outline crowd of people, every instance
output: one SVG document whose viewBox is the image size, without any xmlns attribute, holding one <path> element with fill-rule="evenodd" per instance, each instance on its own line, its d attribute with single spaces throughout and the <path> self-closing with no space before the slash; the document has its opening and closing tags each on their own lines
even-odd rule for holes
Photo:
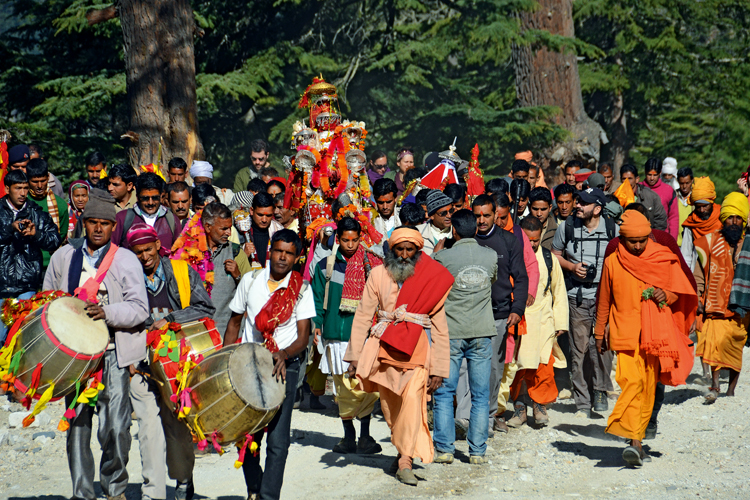
<svg viewBox="0 0 750 500">
<path fill-rule="evenodd" d="M 559 399 L 573 398 L 579 419 L 611 410 L 605 431 L 629 440 L 621 455 L 628 466 L 639 467 L 649 460 L 641 441 L 654 437 L 666 386 L 684 385 L 697 356 L 702 361 L 706 405 L 720 396 L 720 370 L 729 370 L 728 397 L 734 394 L 741 369 L 750 305 L 750 247 L 743 247 L 749 209 L 747 177 L 719 205 L 713 182 L 668 158 L 618 168 L 605 162 L 593 171 L 576 160 L 562 166 L 562 182 L 550 189 L 531 152 L 518 153 L 507 176 L 487 180 L 482 194 L 469 196 L 463 179 L 430 190 L 419 185 L 437 164 L 431 152 L 420 163 L 410 148 L 398 150 L 393 171 L 386 152 L 371 152 L 367 166 L 373 227 L 383 239 L 376 243 L 362 221 L 334 201 L 330 221 L 309 233 L 286 195 L 290 182 L 269 163 L 269 146 L 259 139 L 251 144 L 252 165 L 237 172 L 232 190 L 214 186 L 211 163 L 171 158 L 165 172 L 138 171 L 126 164 L 111 164 L 97 151 L 84 158 L 84 177 L 71 183 L 66 193 L 36 145 L 10 147 L 0 189 L 0 298 L 28 299 L 40 290 L 61 290 L 87 300 L 88 317 L 105 320 L 112 338 L 103 362 L 103 389 L 96 406 L 101 454 L 100 485 L 108 499 L 125 499 L 132 410 L 138 420 L 144 499 L 166 499 L 166 475 L 176 481 L 175 499 L 192 499 L 196 449 L 189 429 L 162 399 L 149 373 L 144 331 L 211 317 L 226 346 L 242 341 L 273 345 L 274 376 L 286 381 L 286 399 L 267 428 L 252 437 L 257 447 L 265 440 L 265 467 L 258 453 L 248 453 L 241 464 L 250 498 L 280 498 L 294 409 L 303 404 L 322 410 L 327 378 L 332 378 L 343 434 L 333 452 L 375 454 L 383 450 L 369 432 L 374 411 L 382 411 L 398 454 L 389 470 L 402 484 L 418 485 L 412 462 L 452 464 L 457 438 L 467 440 L 471 464 L 485 464 L 488 439 L 534 422 L 535 429 L 550 424 L 548 406 Z M 70 397 L 65 405 L 76 412 L 66 436 L 74 499 L 94 500 L 94 461 L 91 446 L 93 408 Z M 236 223 L 236 211 L 249 213 L 249 228 Z M 609 376 L 616 363 L 617 391 Z"/>
</svg>

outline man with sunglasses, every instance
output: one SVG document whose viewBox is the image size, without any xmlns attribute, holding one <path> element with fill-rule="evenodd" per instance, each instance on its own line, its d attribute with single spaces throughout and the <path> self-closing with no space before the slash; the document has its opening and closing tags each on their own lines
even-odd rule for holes
<svg viewBox="0 0 750 500">
<path fill-rule="evenodd" d="M 125 248 L 129 248 L 126 236 L 129 229 L 137 222 L 142 222 L 154 228 L 158 235 L 161 245 L 159 252 L 161 256 L 169 256 L 170 250 L 180 234 L 182 226 L 177 216 L 167 207 L 161 204 L 162 197 L 166 189 L 165 181 L 155 174 L 146 171 L 138 177 L 135 184 L 136 203 L 133 207 L 118 213 L 116 219 L 116 225 L 112 235 L 112 243 Z"/>
<path fill-rule="evenodd" d="M 433 252 L 435 247 L 440 241 L 451 237 L 452 233 L 452 228 L 451 221 L 452 215 L 455 211 L 452 199 L 439 190 L 432 190 L 428 195 L 426 199 L 426 204 L 429 221 L 416 227 L 421 233 L 424 240 L 424 247 L 421 251 L 430 256 Z"/>
</svg>

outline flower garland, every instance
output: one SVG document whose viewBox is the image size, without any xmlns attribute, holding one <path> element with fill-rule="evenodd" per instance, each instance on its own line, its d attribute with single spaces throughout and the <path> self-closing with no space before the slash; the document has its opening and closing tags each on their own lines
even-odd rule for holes
<svg viewBox="0 0 750 500">
<path fill-rule="evenodd" d="M 171 258 L 174 260 L 185 260 L 200 276 L 208 295 L 211 296 L 214 280 L 214 266 L 208 246 L 207 239 L 201 220 L 202 211 L 198 211 L 188 222 L 186 226 L 172 247 L 172 254 Z"/>
<path fill-rule="evenodd" d="M 70 296 L 69 294 L 59 290 L 53 291 L 50 290 L 37 293 L 32 297 L 28 299 L 22 299 L 10 298 L 3 300 L 1 308 L 2 312 L 0 318 L 6 326 L 11 327 L 16 322 L 26 317 L 27 315 L 55 299 L 66 296 Z"/>
</svg>

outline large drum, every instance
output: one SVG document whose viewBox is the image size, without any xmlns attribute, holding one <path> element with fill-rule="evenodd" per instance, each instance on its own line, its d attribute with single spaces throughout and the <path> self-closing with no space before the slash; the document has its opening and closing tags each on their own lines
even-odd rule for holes
<svg viewBox="0 0 750 500">
<path fill-rule="evenodd" d="M 104 320 L 95 321 L 89 318 L 84 308 L 86 303 L 74 297 L 61 297 L 50 302 L 27 315 L 23 320 L 18 330 L 13 354 L 24 348 L 16 375 L 15 388 L 25 393 L 32 382 L 32 376 L 38 365 L 42 365 L 39 384 L 36 391 L 37 399 L 54 382 L 52 398 L 59 399 L 75 389 L 76 381 L 84 382 L 96 370 L 109 342 L 109 332 Z"/>
<path fill-rule="evenodd" d="M 193 369 L 188 378 L 192 408 L 187 418 L 189 424 L 194 430 L 199 429 L 207 438 L 215 432 L 218 443 L 224 445 L 240 440 L 247 434 L 256 432 L 264 427 L 271 421 L 283 402 L 285 395 L 285 383 L 272 376 L 274 363 L 271 354 L 262 344 L 245 343 L 237 345 L 228 346 L 209 356 Z"/>
<path fill-rule="evenodd" d="M 190 350 L 188 356 L 193 356 L 193 359 L 197 359 L 199 355 L 207 356 L 221 348 L 222 344 L 222 338 L 212 321 L 208 327 L 202 320 L 181 324 L 181 328 L 175 335 L 178 342 L 184 339 Z M 179 381 L 175 378 L 179 370 L 178 362 L 174 362 L 167 356 L 160 357 L 153 347 L 149 346 L 149 353 L 148 358 L 152 375 L 159 383 L 159 388 L 164 402 L 173 412 L 176 407 L 175 403 L 171 400 L 171 396 L 177 392 Z"/>
</svg>

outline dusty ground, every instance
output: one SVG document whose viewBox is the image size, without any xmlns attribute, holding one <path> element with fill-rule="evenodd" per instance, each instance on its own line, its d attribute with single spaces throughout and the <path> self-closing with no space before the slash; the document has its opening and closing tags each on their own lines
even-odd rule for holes
<svg viewBox="0 0 750 500">
<path fill-rule="evenodd" d="M 654 460 L 638 470 L 624 468 L 620 455 L 625 443 L 603 433 L 608 412 L 590 420 L 573 418 L 574 404 L 569 399 L 550 406 L 551 425 L 543 430 L 528 427 L 497 435 L 489 444 L 490 463 L 484 466 L 469 466 L 466 442 L 458 442 L 458 461 L 450 465 L 417 466 L 415 472 L 422 480 L 417 488 L 402 485 L 383 471 L 396 454 L 382 416 L 372 423 L 373 435 L 384 447 L 382 456 L 335 455 L 330 450 L 343 433 L 331 398 L 325 398 L 329 410 L 315 413 L 306 409 L 307 399 L 293 417 L 293 442 L 288 460 L 282 498 L 331 499 L 432 498 L 454 496 L 473 498 L 533 498 L 572 497 L 665 498 L 750 498 L 747 468 L 750 463 L 750 426 L 746 418 L 750 405 L 750 377 L 742 374 L 735 399 L 721 396 L 713 406 L 702 405 L 704 386 L 694 384 L 668 389 L 656 439 L 645 443 Z M 54 430 L 63 409 L 59 403 L 48 408 L 49 423 L 36 428 L 22 429 L 8 428 L 10 414 L 21 407 L 0 402 L 0 499 L 38 497 L 58 500 L 71 494 L 63 434 Z M 233 467 L 237 452 L 232 449 L 223 456 L 211 455 L 198 459 L 195 472 L 196 498 L 243 500 L 246 496 L 242 473 Z M 141 471 L 136 426 L 131 427 L 134 438 L 128 469 L 131 477 L 127 500 L 140 500 Z M 750 362 L 750 351 L 745 351 L 745 363 Z M 170 486 L 167 497 L 172 499 L 173 491 Z"/>
</svg>

